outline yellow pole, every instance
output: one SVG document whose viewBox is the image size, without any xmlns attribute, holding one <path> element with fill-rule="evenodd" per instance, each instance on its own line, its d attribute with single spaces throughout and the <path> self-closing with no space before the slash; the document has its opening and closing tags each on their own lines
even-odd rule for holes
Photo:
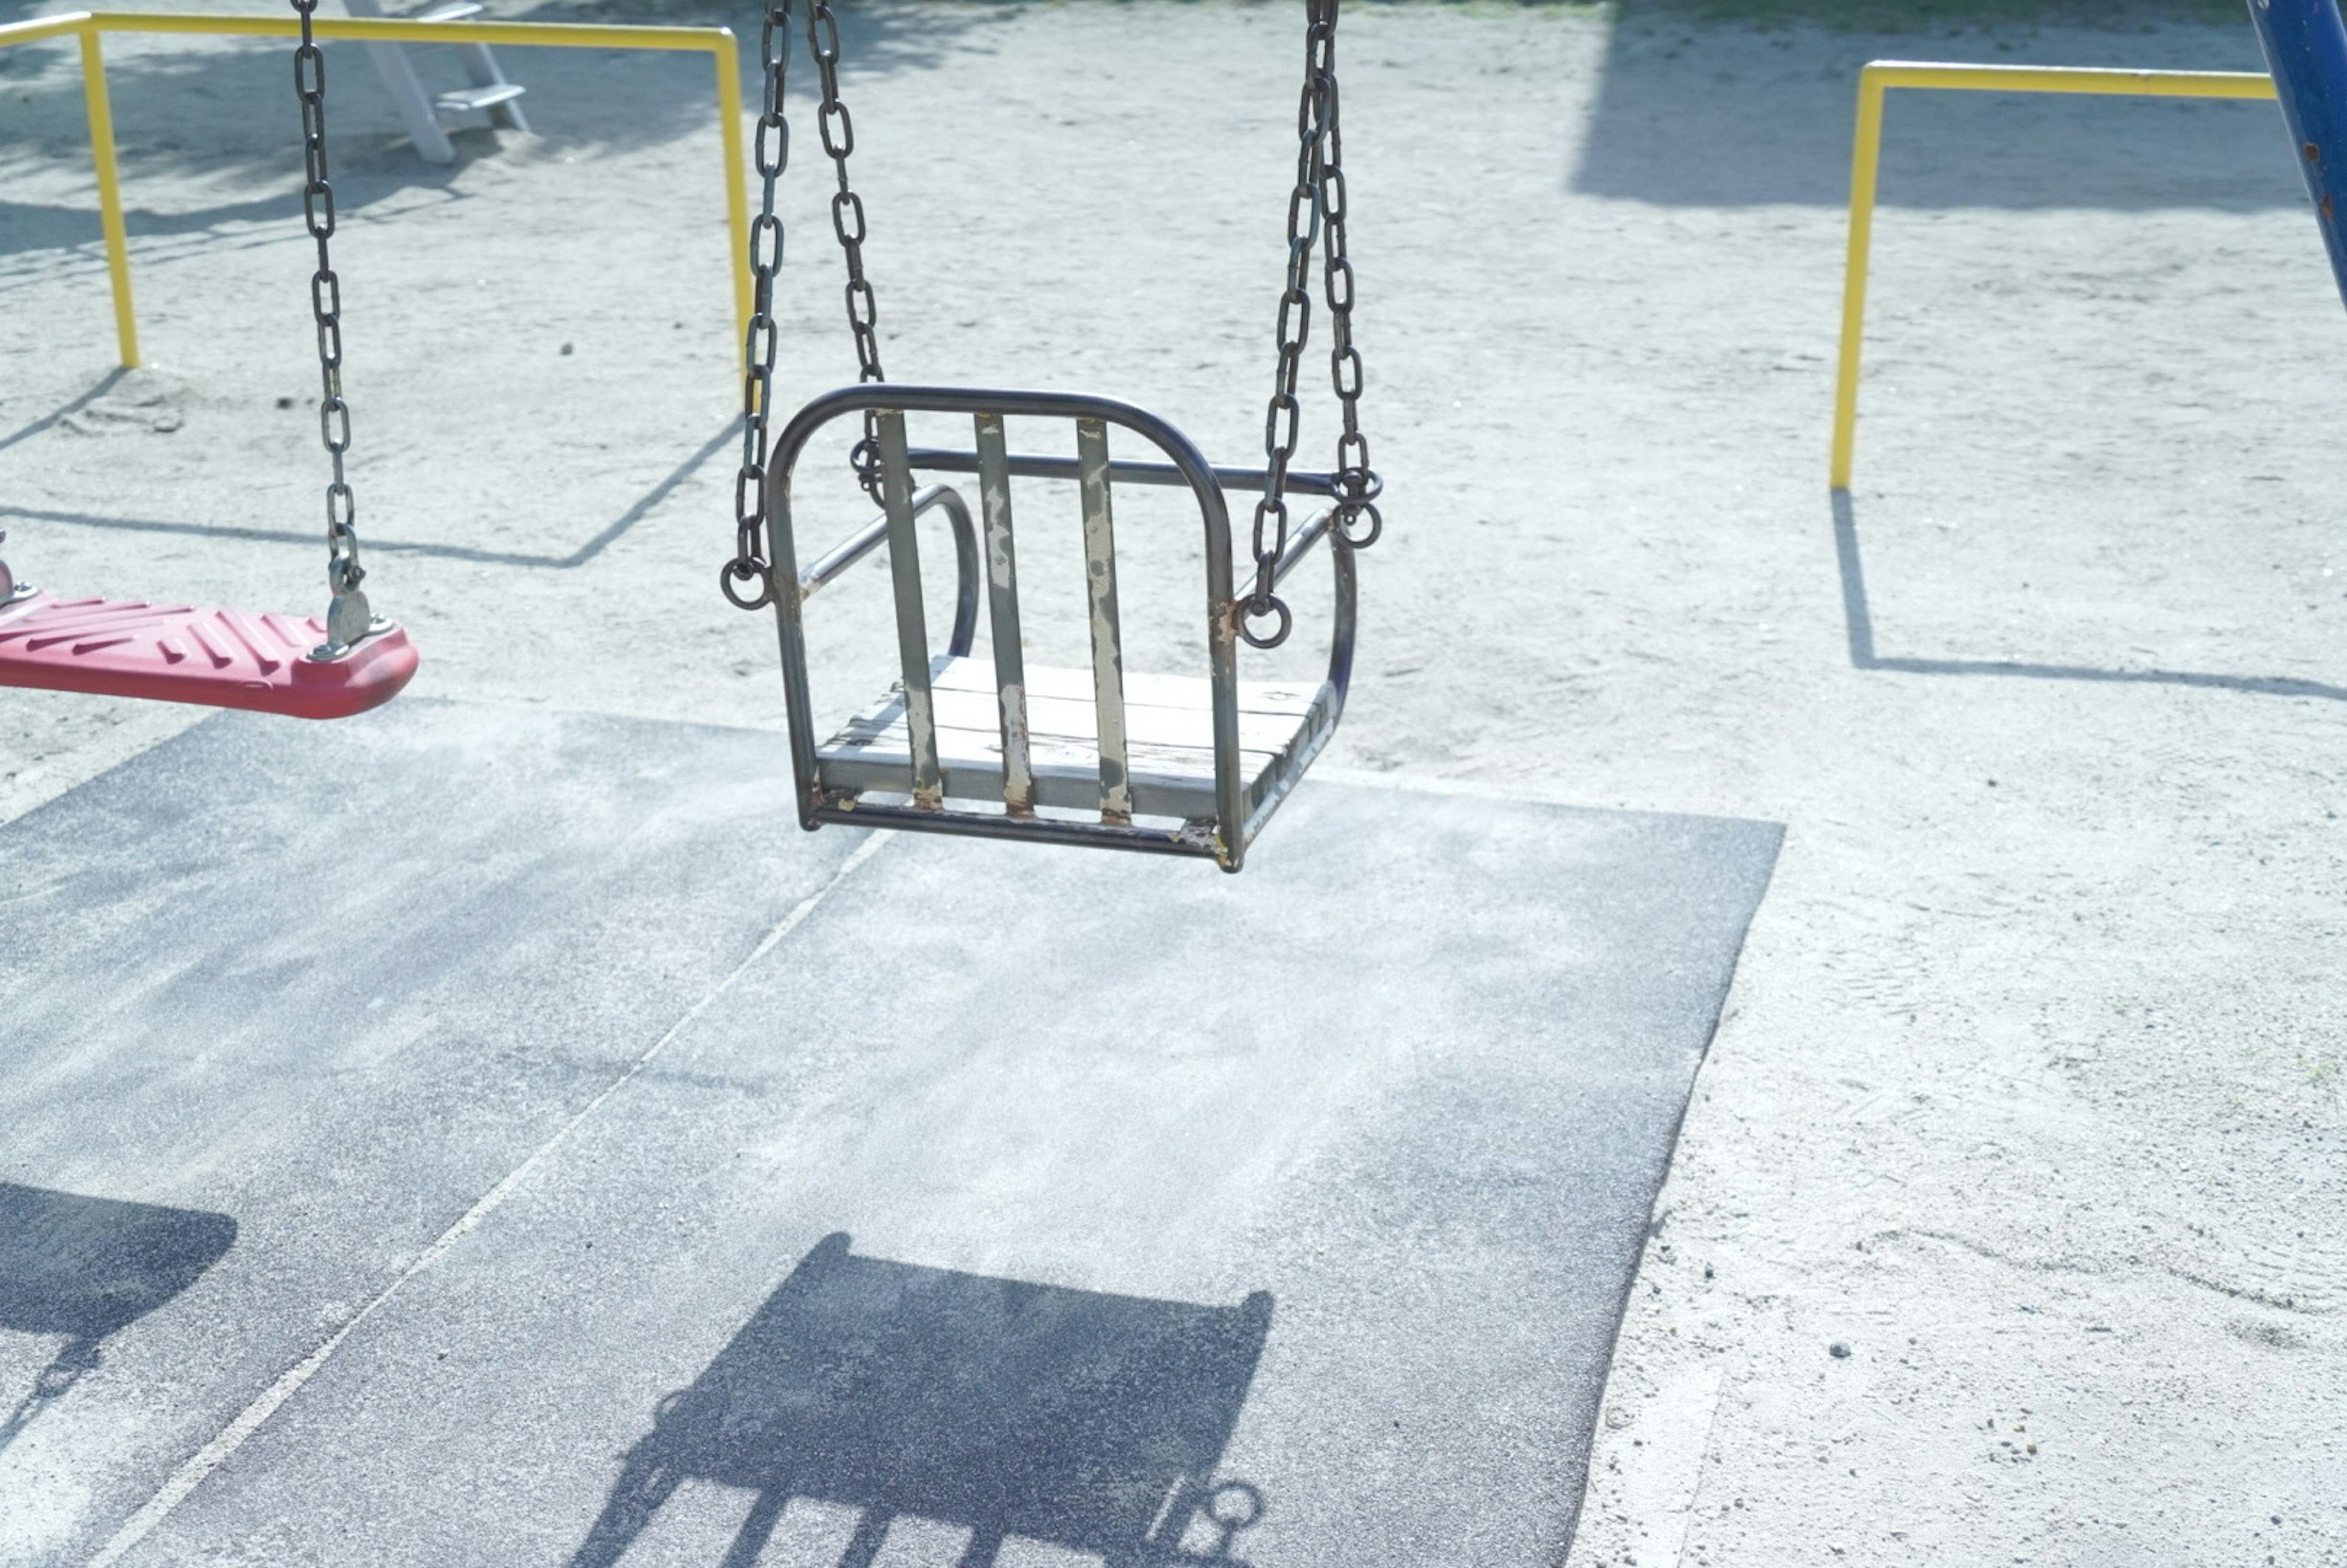
<svg viewBox="0 0 2347 1568">
<path fill-rule="evenodd" d="M 709 51 L 714 62 L 731 247 L 737 343 L 745 346 L 753 293 L 748 257 L 749 228 L 738 45 L 726 28 L 492 22 L 424 22 L 400 18 L 319 17 L 314 29 L 320 37 L 429 43 Z M 77 12 L 0 25 L 0 48 L 75 33 L 80 37 L 87 111 L 122 362 L 128 368 L 139 363 L 112 122 L 99 36 L 107 31 L 210 36 L 292 36 L 299 33 L 299 20 L 290 16 L 217 15 L 175 13 Z"/>
<path fill-rule="evenodd" d="M 1985 91 L 2198 97 L 2240 100 L 2272 99 L 2276 94 L 2270 77 L 2257 73 L 2122 69 L 2091 67 L 2009 67 L 1884 60 L 1868 64 L 1860 73 L 1853 156 L 1845 289 L 1829 471 L 1831 487 L 1847 490 L 1851 480 L 1859 377 L 1872 221 L 1876 201 L 1885 96 L 1889 87 Z"/>
<path fill-rule="evenodd" d="M 1875 77 L 1882 87 L 2006 92 L 2200 97 L 2242 100 L 2271 100 L 2277 96 L 2270 77 L 2264 73 L 2123 68 L 1983 65 L 1883 60 L 1870 63 L 1862 74 Z"/>
<path fill-rule="evenodd" d="M 753 304 L 753 289 L 749 259 L 749 222 L 745 173 L 741 136 L 743 111 L 740 92 L 738 48 L 731 29 L 720 29 L 713 49 L 721 143 L 723 158 L 731 244 L 731 263 L 737 323 L 735 342 L 742 354 L 747 354 L 747 333 Z"/>
<path fill-rule="evenodd" d="M 1885 87 L 1876 67 L 1870 65 L 1861 70 L 1851 174 L 1849 231 L 1840 357 L 1836 383 L 1830 470 L 1830 487 L 1844 491 L 1850 487 L 1853 462 L 1854 432 L 1871 226 L 1878 182 Z"/>
<path fill-rule="evenodd" d="M 429 22 L 396 17 L 364 18 L 319 15 L 313 26 L 317 37 L 413 43 L 479 43 L 497 46 L 697 51 L 712 49 L 717 28 L 702 26 L 522 23 L 491 21 Z M 151 34 L 298 37 L 301 24 L 295 16 L 128 12 L 98 12 L 91 19 L 103 30 Z M 5 38 L 12 29 L 0 28 L 0 38 Z"/>
<path fill-rule="evenodd" d="M 138 366 L 139 356 L 110 106 L 97 24 L 87 21 L 78 28 L 87 110 L 116 318 L 120 363 L 126 369 Z"/>
</svg>

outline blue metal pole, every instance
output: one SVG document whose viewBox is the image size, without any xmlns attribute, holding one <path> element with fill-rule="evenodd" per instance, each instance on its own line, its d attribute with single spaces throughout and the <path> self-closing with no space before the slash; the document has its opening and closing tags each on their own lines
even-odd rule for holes
<svg viewBox="0 0 2347 1568">
<path fill-rule="evenodd" d="M 2347 208 L 2347 28 L 2336 0 L 2248 0 L 2304 175 L 2343 300 L 2347 300 L 2347 232 L 2342 232 L 2342 208 Z"/>
</svg>

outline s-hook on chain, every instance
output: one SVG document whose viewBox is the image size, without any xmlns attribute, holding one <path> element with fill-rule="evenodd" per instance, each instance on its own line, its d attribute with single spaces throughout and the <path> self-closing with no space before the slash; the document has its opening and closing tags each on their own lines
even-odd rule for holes
<svg viewBox="0 0 2347 1568">
<path fill-rule="evenodd" d="M 861 246 L 867 234 L 864 204 L 850 184 L 848 159 L 855 145 L 852 120 L 838 91 L 837 71 L 840 51 L 837 22 L 830 0 L 810 0 L 806 24 L 807 40 L 819 73 L 821 101 L 817 123 L 824 149 L 835 166 L 838 189 L 831 200 L 831 218 L 846 266 L 846 305 L 859 364 L 859 384 L 885 381 L 876 333 L 876 300 L 864 272 Z M 876 503 L 882 499 L 877 412 L 866 411 L 863 437 L 851 452 L 851 464 L 864 490 Z"/>
<path fill-rule="evenodd" d="M 772 603 L 775 591 L 771 565 L 764 557 L 763 533 L 776 333 L 773 312 L 775 278 L 782 263 L 784 235 L 775 207 L 778 181 L 788 162 L 788 126 L 784 112 L 788 57 L 792 46 L 793 0 L 778 0 L 767 6 L 760 37 L 766 90 L 754 137 L 754 159 L 762 181 L 762 208 L 751 227 L 750 260 L 753 276 L 753 307 L 745 344 L 743 447 L 736 485 L 737 552 L 721 573 L 721 588 L 729 601 L 747 610 Z M 755 597 L 746 597 L 740 585 L 753 585 Z"/>
<path fill-rule="evenodd" d="M 321 434 L 332 463 L 333 478 L 326 491 L 329 604 L 326 643 L 313 651 L 312 658 L 337 658 L 377 627 L 359 586 L 366 575 L 360 562 L 353 493 L 344 477 L 344 456 L 350 445 L 350 413 L 340 384 L 343 358 L 339 280 L 331 263 L 329 242 L 336 225 L 334 197 L 329 181 L 324 138 L 325 61 L 313 36 L 313 15 L 318 0 L 291 0 L 300 20 L 300 42 L 292 59 L 303 134 L 305 180 L 302 200 L 305 228 L 315 242 L 317 263 L 310 286 L 322 379 Z"/>
</svg>

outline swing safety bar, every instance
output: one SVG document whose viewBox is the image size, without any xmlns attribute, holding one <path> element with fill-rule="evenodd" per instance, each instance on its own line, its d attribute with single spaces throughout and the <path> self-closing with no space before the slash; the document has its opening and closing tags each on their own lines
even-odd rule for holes
<svg viewBox="0 0 2347 1568">
<path fill-rule="evenodd" d="M 1885 94 L 1891 88 L 2271 100 L 2277 97 L 2272 77 L 2263 73 L 1981 65 L 1878 60 L 1860 71 L 1852 159 L 1845 288 L 1834 407 L 1829 477 L 1831 489 L 1848 490 L 1852 473 L 1859 378 L 1872 228 L 1880 167 Z"/>
<path fill-rule="evenodd" d="M 1186 487 L 1192 481 L 1181 468 L 1170 465 L 1112 461 L 1109 477 L 1115 483 L 1170 487 Z M 1081 475 L 1076 459 L 1025 455 L 1010 455 L 1008 472 L 1013 477 L 1078 480 Z M 908 452 L 908 466 L 917 470 L 976 474 L 981 471 L 978 454 L 916 447 Z M 1286 476 L 1282 494 L 1303 494 L 1334 497 L 1337 493 L 1335 475 L 1291 469 Z M 1210 472 L 1225 491 L 1261 492 L 1267 476 L 1265 469 L 1214 466 Z"/>
<path fill-rule="evenodd" d="M 743 118 L 736 40 L 728 28 L 661 26 L 617 26 L 490 21 L 433 22 L 401 18 L 318 17 L 313 24 L 317 37 L 406 43 L 708 52 L 712 56 L 731 241 L 737 343 L 746 343 L 753 305 L 746 179 L 740 129 Z M 74 12 L 0 26 L 0 48 L 69 36 L 78 37 L 87 116 L 114 304 L 120 363 L 130 369 L 140 364 L 112 116 L 99 36 L 108 33 L 297 37 L 301 23 L 294 17 L 124 12 Z"/>
<path fill-rule="evenodd" d="M 914 493 L 911 508 L 917 518 L 934 509 L 944 509 L 950 522 L 957 556 L 957 592 L 955 623 L 948 646 L 954 656 L 967 655 L 974 640 L 980 571 L 976 531 L 966 501 L 950 486 L 932 485 Z M 889 517 L 884 511 L 864 528 L 837 546 L 800 574 L 799 595 L 803 601 L 835 581 L 876 549 L 886 540 Z M 1323 542 L 1333 519 L 1333 510 L 1324 509 L 1311 516 L 1291 537 L 1274 568 L 1274 588 L 1278 587 L 1310 551 Z M 1057 460 L 1011 458 L 1008 469 L 1013 475 L 1026 474 L 1021 463 L 1050 463 Z M 910 466 L 920 468 L 923 456 L 958 456 L 914 451 Z M 1112 464 L 1112 477 L 1121 477 L 1126 468 L 1155 466 Z M 1216 469 L 1217 476 L 1245 475 L 1250 471 Z M 1291 479 L 1320 477 L 1291 474 Z"/>
<path fill-rule="evenodd" d="M 1058 842 L 1211 858 L 1235 873 L 1249 844 L 1334 732 L 1349 682 L 1355 637 L 1356 573 L 1350 549 L 1332 545 L 1335 601 L 1327 676 L 1313 692 L 1238 682 L 1238 613 L 1225 484 L 1261 486 L 1261 471 L 1214 468 L 1176 427 L 1124 402 L 1082 395 L 861 384 L 825 394 L 801 408 L 779 435 L 765 473 L 766 519 L 774 577 L 801 589 L 774 595 L 802 826 L 835 823 Z M 1197 501 L 1205 537 L 1207 679 L 1138 675 L 1135 711 L 1129 711 L 1112 522 L 1112 487 L 1117 481 L 1186 487 Z M 825 747 L 814 731 L 803 603 L 885 539 L 889 544 L 901 681 L 888 698 Z M 1092 652 L 1090 676 L 1024 669 L 1009 487 L 1012 476 L 1074 479 L 1080 487 Z M 792 471 L 813 436 L 835 420 L 869 414 L 876 429 L 885 514 L 801 573 L 797 567 L 790 501 Z M 955 632 L 944 659 L 930 656 L 914 522 L 940 507 L 955 527 L 959 581 Z M 989 605 L 994 668 L 984 743 L 999 755 L 973 761 L 969 651 L 981 557 Z M 1009 454 L 1003 423 L 1009 417 L 1049 417 L 1075 425 L 1074 459 Z M 973 419 L 974 452 L 908 448 L 907 413 L 961 414 Z M 978 474 L 985 547 L 978 550 L 966 507 L 947 486 L 913 489 L 912 474 L 921 468 Z M 1274 569 L 1282 579 L 1335 531 L 1326 510 L 1293 531 Z M 1143 438 L 1171 461 L 1163 464 L 1112 463 L 1106 442 L 1111 425 Z M 1095 779 L 1078 781 L 1067 764 L 1071 723 L 1097 761 Z M 999 795 L 1000 810 L 950 809 L 947 799 L 972 799 L 980 788 Z M 940 692 L 952 707 L 953 752 L 940 753 Z M 1326 493 L 1327 476 L 1293 474 L 1290 489 Z M 1096 821 L 1040 815 L 1041 809 L 1097 811 Z M 1057 728 L 1039 733 L 1035 712 L 1048 709 Z M 1135 816 L 1176 819 L 1169 828 L 1135 822 Z"/>
<path fill-rule="evenodd" d="M 949 487 L 934 484 L 912 495 L 911 514 L 916 519 L 935 508 L 946 511 L 953 532 L 957 559 L 957 593 L 956 618 L 948 649 L 955 657 L 968 654 L 974 638 L 978 608 L 979 571 L 978 543 L 971 516 L 962 497 Z M 885 511 L 864 528 L 831 550 L 799 576 L 799 598 L 804 600 L 835 580 L 876 548 L 887 538 L 890 518 Z"/>
</svg>

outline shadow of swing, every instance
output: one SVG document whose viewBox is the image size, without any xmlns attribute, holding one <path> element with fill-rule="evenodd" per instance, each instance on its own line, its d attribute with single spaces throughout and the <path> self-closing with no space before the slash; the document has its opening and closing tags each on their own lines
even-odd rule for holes
<svg viewBox="0 0 2347 1568">
<path fill-rule="evenodd" d="M 869 1568 L 897 1520 L 966 1531 L 960 1568 L 989 1568 L 1010 1537 L 1098 1556 L 1112 1568 L 1235 1562 L 1235 1539 L 1262 1514 L 1263 1500 L 1252 1485 L 1213 1479 L 1243 1405 L 1270 1326 L 1271 1296 L 1257 1291 L 1235 1307 L 1215 1307 L 1057 1287 L 852 1255 L 848 1235 L 835 1233 L 815 1247 L 692 1384 L 661 1402 L 652 1432 L 636 1445 L 570 1568 L 610 1568 L 686 1479 L 708 1481 L 755 1493 L 747 1516 L 722 1561 L 723 1568 L 748 1568 L 759 1560 L 794 1498 L 856 1511 L 837 1556 L 838 1568 Z"/>
<path fill-rule="evenodd" d="M 4 1450 L 99 1362 L 102 1340 L 180 1294 L 229 1250 L 237 1236 L 237 1222 L 223 1214 L 83 1196 L 0 1182 L 0 1330 L 66 1337 L 66 1343 L 0 1424 L 0 1450 Z"/>
<path fill-rule="evenodd" d="M 1877 651 L 1852 501 L 1847 490 L 1831 492 L 1833 525 L 1850 662 L 1855 669 L 1933 675 L 1988 676 L 2129 684 L 2168 685 L 2347 702 L 2347 687 L 2296 678 L 2237 676 L 2157 669 L 2127 670 L 2019 661 L 1881 656 Z"/>
</svg>

